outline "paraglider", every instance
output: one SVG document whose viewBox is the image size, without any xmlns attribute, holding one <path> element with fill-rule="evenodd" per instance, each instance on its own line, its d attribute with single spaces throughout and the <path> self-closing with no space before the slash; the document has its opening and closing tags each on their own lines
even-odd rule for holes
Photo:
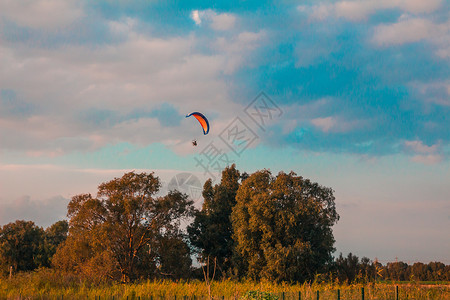
<svg viewBox="0 0 450 300">
<path fill-rule="evenodd" d="M 186 115 L 186 118 L 193 116 L 198 120 L 202 128 L 204 135 L 208 134 L 210 126 L 209 127 L 209 123 L 206 117 L 201 113 L 197 112 L 193 112 L 193 113 Z M 193 146 L 197 146 L 197 141 L 193 139 L 192 144 Z"/>
<path fill-rule="evenodd" d="M 186 115 L 186 119 L 187 118 L 191 116 L 194 116 L 199 122 L 203 130 L 204 135 L 208 134 L 209 130 L 209 123 L 206 117 L 202 114 L 198 112 L 193 112 L 193 113 Z"/>
</svg>

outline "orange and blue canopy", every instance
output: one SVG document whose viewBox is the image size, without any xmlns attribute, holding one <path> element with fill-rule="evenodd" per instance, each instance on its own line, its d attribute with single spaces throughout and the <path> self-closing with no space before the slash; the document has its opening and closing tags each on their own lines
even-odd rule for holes
<svg viewBox="0 0 450 300">
<path fill-rule="evenodd" d="M 208 134 L 209 130 L 209 123 L 206 117 L 202 114 L 198 112 L 194 112 L 186 116 L 186 118 L 191 117 L 189 116 L 194 116 L 199 122 L 202 127 L 204 135 Z"/>
</svg>

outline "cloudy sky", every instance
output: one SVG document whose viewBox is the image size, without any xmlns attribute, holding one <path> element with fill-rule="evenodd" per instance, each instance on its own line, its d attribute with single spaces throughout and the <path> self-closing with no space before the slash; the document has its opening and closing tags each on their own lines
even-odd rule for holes
<svg viewBox="0 0 450 300">
<path fill-rule="evenodd" d="M 218 178 L 217 174 L 227 163 L 235 162 L 239 170 L 248 172 L 268 168 L 275 174 L 281 170 L 294 172 L 335 190 L 336 202 L 341 219 L 334 229 L 337 252 L 352 253 L 383 261 L 440 261 L 450 264 L 450 101 L 450 3 L 443 0 L 291 1 L 169 1 L 144 1 L 0 0 L 0 225 L 19 219 L 32 220 L 45 227 L 64 217 L 69 199 L 79 193 L 96 193 L 97 185 L 132 170 L 156 172 L 165 185 L 176 175 L 183 172 L 192 173 L 202 181 L 209 177 Z M 212 128 L 207 136 L 203 135 L 196 120 L 184 116 L 192 111 L 202 111 L 209 119 Z M 198 139 L 198 147 L 191 146 L 191 139 Z"/>
</svg>

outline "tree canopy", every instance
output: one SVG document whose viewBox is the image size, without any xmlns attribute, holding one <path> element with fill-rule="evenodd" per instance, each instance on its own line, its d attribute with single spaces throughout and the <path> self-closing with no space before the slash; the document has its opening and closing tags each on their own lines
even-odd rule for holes
<svg viewBox="0 0 450 300">
<path fill-rule="evenodd" d="M 120 177 L 99 185 L 97 198 L 93 198 L 90 194 L 81 194 L 73 197 L 68 206 L 69 228 L 69 237 L 65 245 L 59 249 L 54 260 L 56 266 L 63 269 L 74 269 L 79 272 L 91 275 L 96 272 L 105 278 L 109 277 L 114 278 L 120 274 L 121 281 L 131 281 L 141 276 L 151 276 L 158 270 L 165 270 L 169 273 L 167 264 L 171 264 L 172 268 L 186 268 L 190 263 L 189 249 L 185 244 L 180 229 L 180 220 L 192 216 L 193 212 L 192 201 L 188 200 L 187 195 L 174 191 L 162 197 L 154 197 L 160 187 L 160 179 L 153 174 L 129 172 Z M 173 246 L 177 251 L 181 263 L 175 264 L 167 256 L 171 254 L 171 249 L 157 249 L 163 246 Z M 189 263 L 182 263 L 183 259 Z M 102 268 L 95 268 L 98 264 Z"/>
<path fill-rule="evenodd" d="M 55 252 L 58 245 L 64 241 L 67 235 L 67 228 L 68 226 L 66 221 L 59 221 L 49 227 L 45 230 L 31 221 L 16 220 L 15 222 L 7 224 L 0 228 L 0 265 L 3 272 L 12 267 L 14 271 L 29 271 L 41 267 L 49 267 L 51 259 Z"/>
<path fill-rule="evenodd" d="M 204 202 L 201 210 L 196 212 L 194 221 L 188 228 L 191 244 L 200 250 L 201 259 L 205 261 L 210 257 L 216 260 L 218 269 L 223 276 L 231 270 L 232 264 L 232 258 L 234 243 L 232 237 L 231 211 L 236 203 L 236 193 L 240 184 L 240 174 L 233 163 L 233 165 L 224 169 L 222 173 L 221 182 L 213 187 L 211 179 L 206 181 L 203 188 L 203 194 Z"/>
<path fill-rule="evenodd" d="M 262 278 L 279 281 L 302 281 L 313 278 L 316 273 L 321 271 L 327 264 L 332 262 L 334 239 L 331 228 L 339 218 L 335 208 L 334 198 L 332 189 L 324 187 L 306 180 L 292 172 L 288 174 L 281 172 L 275 177 L 267 170 L 262 170 L 254 173 L 245 180 L 237 191 L 236 202 L 232 213 L 233 235 L 235 246 L 235 264 L 240 274 L 255 279 Z"/>
<path fill-rule="evenodd" d="M 223 277 L 235 277 L 276 281 L 301 282 L 314 279 L 318 274 L 321 279 L 350 283 L 383 280 L 450 280 L 450 266 L 437 262 L 408 264 L 400 261 L 383 264 L 365 257 L 360 259 L 351 253 L 333 258 L 334 242 L 332 227 L 339 219 L 332 189 L 310 181 L 292 172 L 288 173 L 280 172 L 274 177 L 268 169 L 249 174 L 239 172 L 233 164 L 224 169 L 219 183 L 213 184 L 212 180 L 206 180 L 203 189 L 204 202 L 200 211 L 195 210 L 187 195 L 176 191 L 169 191 L 166 195 L 156 196 L 161 186 L 159 178 L 152 173 L 142 173 L 130 172 L 99 185 L 96 198 L 89 194 L 74 195 L 68 205 L 68 221 L 59 221 L 44 230 L 32 222 L 20 220 L 0 227 L 0 276 L 6 275 L 12 265 L 14 271 L 30 271 L 43 267 L 54 267 L 56 274 L 93 282 L 116 280 L 127 282 L 142 278 L 187 278 L 191 276 L 204 277 L 202 270 L 193 268 L 191 256 L 194 252 L 200 256 L 201 260 L 217 263 L 217 273 Z M 182 226 L 181 220 L 192 221 L 187 228 L 189 239 Z M 209 267 L 210 272 L 214 274 L 214 268 Z"/>
</svg>

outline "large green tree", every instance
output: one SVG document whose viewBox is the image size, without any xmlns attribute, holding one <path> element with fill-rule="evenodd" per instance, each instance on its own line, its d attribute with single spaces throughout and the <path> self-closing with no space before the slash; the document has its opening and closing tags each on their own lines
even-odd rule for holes
<svg viewBox="0 0 450 300">
<path fill-rule="evenodd" d="M 339 217 L 335 208 L 333 190 L 319 185 L 301 177 L 292 172 L 288 174 L 281 172 L 275 177 L 266 169 L 253 174 L 244 181 L 238 190 L 236 198 L 237 202 L 233 209 L 232 217 L 233 227 L 233 236 L 235 243 L 235 264 L 241 274 L 256 279 L 262 278 L 279 281 L 302 281 L 313 278 L 316 273 L 322 271 L 327 264 L 332 262 L 332 256 L 334 241 L 331 227 L 336 223 Z"/>
<path fill-rule="evenodd" d="M 240 181 L 240 174 L 233 163 L 233 165 L 224 169 L 222 173 L 221 182 L 213 187 L 211 179 L 206 181 L 203 188 L 203 194 L 204 202 L 201 210 L 196 212 L 194 221 L 188 228 L 191 244 L 198 249 L 202 260 L 207 261 L 207 257 L 210 257 L 210 261 L 216 260 L 218 269 L 223 276 L 231 269 L 231 262 L 234 244 L 232 237 L 231 213 L 233 208 L 236 203 L 236 193 L 239 187 Z"/>
<path fill-rule="evenodd" d="M 45 233 L 43 229 L 35 225 L 34 222 L 30 221 L 17 220 L 16 222 L 7 224 L 0 228 L 0 262 L 5 272 L 11 265 L 15 271 L 28 271 L 45 265 L 46 257 L 44 242 Z"/>
<path fill-rule="evenodd" d="M 88 276 L 100 275 L 115 278 L 119 273 L 122 281 L 131 281 L 141 276 L 150 277 L 159 269 L 165 268 L 164 263 L 170 259 L 164 258 L 172 250 L 168 248 L 163 251 L 157 245 L 174 245 L 180 250 L 180 243 L 184 243 L 180 228 L 181 219 L 192 216 L 193 212 L 192 201 L 188 200 L 187 195 L 176 192 L 171 192 L 163 197 L 154 197 L 160 187 L 160 179 L 153 174 L 129 172 L 120 177 L 99 185 L 97 199 L 88 194 L 74 196 L 68 206 L 69 227 L 69 236 L 67 242 L 58 251 L 54 260 L 55 266 L 68 270 L 78 271 Z M 190 262 L 189 253 L 184 252 L 178 259 Z M 177 266 L 185 268 L 186 263 L 181 263 Z M 161 243 L 169 239 L 172 243 Z M 179 243 L 173 242 L 175 238 Z"/>
<path fill-rule="evenodd" d="M 0 273 L 7 272 L 12 265 L 14 271 L 26 271 L 33 270 L 40 267 L 49 267 L 52 256 L 55 254 L 57 246 L 64 241 L 67 235 L 68 226 L 67 221 L 59 221 L 44 230 L 30 221 L 17 220 L 0 228 Z"/>
</svg>

